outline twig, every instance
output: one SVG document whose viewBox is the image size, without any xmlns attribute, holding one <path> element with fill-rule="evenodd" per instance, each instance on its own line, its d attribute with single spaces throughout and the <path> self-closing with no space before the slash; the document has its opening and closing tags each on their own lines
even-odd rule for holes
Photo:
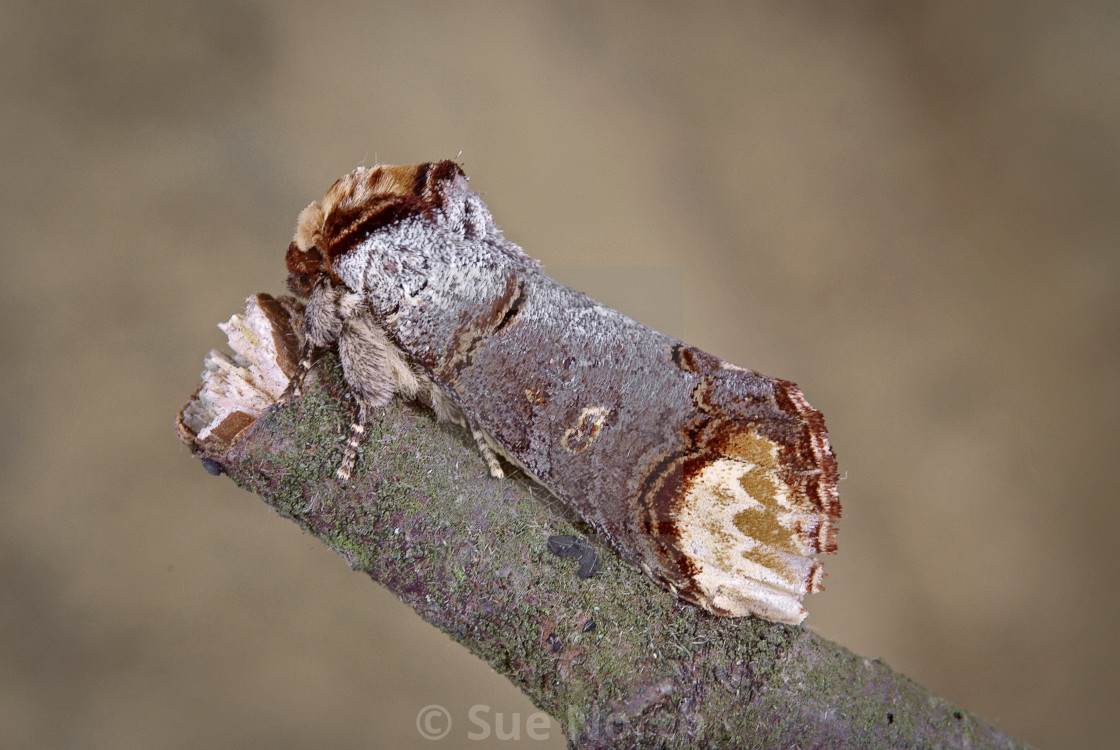
<svg viewBox="0 0 1120 750">
<path fill-rule="evenodd" d="M 395 402 L 374 417 L 354 478 L 343 484 L 334 475 L 350 418 L 338 360 L 329 355 L 315 366 L 298 400 L 270 408 L 233 437 L 218 430 L 199 441 L 199 389 L 178 423 L 180 435 L 193 451 L 343 555 L 354 569 L 363 570 L 423 616 L 503 674 L 562 724 L 572 745 L 579 748 L 686 747 L 802 748 L 839 747 L 1017 748 L 1026 746 L 889 669 L 883 662 L 863 658 L 800 627 L 713 616 L 675 599 L 615 554 L 542 489 L 521 477 L 494 480 L 466 435 L 450 430 L 413 405 Z M 548 552 L 547 538 L 564 534 L 586 535 L 602 557 L 601 571 L 587 580 L 577 577 L 578 560 L 562 559 Z M 271 307 L 276 321 L 298 309 L 287 303 Z M 298 337 L 279 332 L 294 345 Z"/>
</svg>

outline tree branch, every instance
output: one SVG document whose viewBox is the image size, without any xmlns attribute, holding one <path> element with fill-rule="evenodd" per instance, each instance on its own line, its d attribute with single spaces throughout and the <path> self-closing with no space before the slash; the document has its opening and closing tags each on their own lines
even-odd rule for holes
<svg viewBox="0 0 1120 750">
<path fill-rule="evenodd" d="M 891 670 L 881 661 L 862 658 L 800 627 L 714 616 L 677 600 L 619 557 L 542 488 L 523 478 L 492 479 L 468 436 L 439 425 L 417 406 L 396 402 L 374 416 L 355 476 L 344 484 L 334 474 L 350 418 L 339 361 L 331 354 L 318 363 L 305 382 L 302 396 L 288 404 L 223 416 L 207 431 L 200 413 L 213 416 L 212 389 L 204 384 L 180 414 L 178 432 L 193 452 L 343 555 L 354 569 L 364 571 L 523 690 L 535 704 L 561 722 L 572 745 L 580 748 L 681 747 L 926 747 L 1013 748 L 1026 746 Z M 265 355 L 288 373 L 298 333 L 298 306 L 259 295 L 249 301 L 267 310 L 279 353 Z M 578 560 L 563 560 L 548 552 L 547 538 L 564 534 L 585 535 L 601 556 L 601 572 L 586 580 L 577 577 Z M 253 371 L 253 353 L 240 352 L 232 365 Z"/>
</svg>

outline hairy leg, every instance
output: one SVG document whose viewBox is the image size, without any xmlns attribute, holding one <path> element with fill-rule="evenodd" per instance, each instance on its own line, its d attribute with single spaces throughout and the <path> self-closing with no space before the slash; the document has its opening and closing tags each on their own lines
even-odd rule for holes
<svg viewBox="0 0 1120 750">
<path fill-rule="evenodd" d="M 329 278 L 323 275 L 316 283 L 308 299 L 304 313 L 304 342 L 301 348 L 298 364 L 298 372 L 292 377 L 281 399 L 282 404 L 300 396 L 303 381 L 319 351 L 338 340 L 342 329 L 342 320 L 340 306 L 341 290 L 331 286 Z"/>
<path fill-rule="evenodd" d="M 372 410 L 385 406 L 395 394 L 411 399 L 416 398 L 421 388 L 420 382 L 399 351 L 367 310 L 352 299 L 357 295 L 347 295 L 342 304 L 345 318 L 339 338 L 339 351 L 347 382 L 358 408 L 358 413 L 350 428 L 350 434 L 337 475 L 340 479 L 348 479 L 353 470 L 361 443 L 365 436 L 369 416 Z"/>
</svg>

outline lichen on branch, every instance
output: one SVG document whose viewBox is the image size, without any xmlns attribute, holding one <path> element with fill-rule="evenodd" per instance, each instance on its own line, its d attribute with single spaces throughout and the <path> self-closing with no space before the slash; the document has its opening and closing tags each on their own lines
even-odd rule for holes
<svg viewBox="0 0 1120 750">
<path fill-rule="evenodd" d="M 513 682 L 563 726 L 573 746 L 583 748 L 683 747 L 1025 747 L 995 728 L 897 674 L 880 661 L 864 659 L 802 627 L 715 616 L 677 600 L 615 554 L 554 497 L 521 475 L 493 480 L 467 434 L 439 424 L 418 406 L 397 401 L 374 415 L 354 478 L 343 483 L 334 474 L 352 416 L 338 359 L 328 354 L 313 367 L 298 399 L 257 409 L 259 394 L 227 385 L 259 382 L 262 369 L 275 367 L 290 376 L 299 339 L 299 304 L 255 294 L 240 320 L 238 350 L 225 367 L 207 367 L 204 381 L 176 421 L 179 436 L 193 451 L 344 556 L 353 569 L 363 571 Z M 599 552 L 601 567 L 590 579 L 577 576 L 581 561 L 550 554 L 547 539 L 559 535 L 583 536 Z"/>
</svg>

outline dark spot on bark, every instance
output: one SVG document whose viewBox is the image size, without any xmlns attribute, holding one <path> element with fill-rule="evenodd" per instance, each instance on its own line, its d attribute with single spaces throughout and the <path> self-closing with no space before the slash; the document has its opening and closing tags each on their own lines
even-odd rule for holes
<svg viewBox="0 0 1120 750">
<path fill-rule="evenodd" d="M 579 578 L 584 579 L 589 578 L 600 570 L 600 560 L 597 552 L 584 538 L 572 535 L 555 535 L 548 538 L 548 548 L 551 553 L 563 559 L 577 559 L 581 563 L 577 573 Z"/>
<path fill-rule="evenodd" d="M 201 459 L 203 468 L 210 474 L 214 476 L 218 476 L 222 474 L 224 470 L 223 464 L 214 459 L 205 457 Z"/>
<path fill-rule="evenodd" d="M 578 549 L 579 537 L 572 535 L 556 535 L 548 537 L 548 548 L 551 553 L 562 558 L 578 557 Z"/>
<path fill-rule="evenodd" d="M 582 579 L 590 578 L 598 572 L 600 568 L 600 559 L 598 554 L 592 546 L 588 545 L 583 549 L 580 559 L 580 566 L 577 572 L 577 576 Z"/>
</svg>

